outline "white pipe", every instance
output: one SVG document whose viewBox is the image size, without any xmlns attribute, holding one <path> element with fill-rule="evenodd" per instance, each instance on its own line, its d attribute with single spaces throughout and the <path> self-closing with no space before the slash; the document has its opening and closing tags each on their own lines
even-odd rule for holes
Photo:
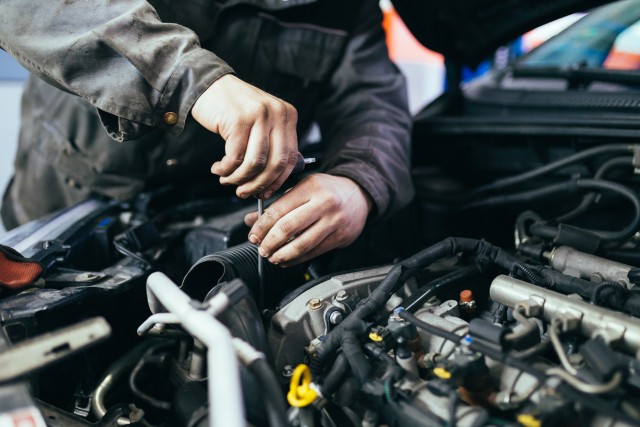
<svg viewBox="0 0 640 427">
<path fill-rule="evenodd" d="M 147 285 L 163 306 L 178 317 L 184 329 L 208 347 L 207 357 L 208 365 L 209 427 L 245 427 L 243 400 L 241 390 L 238 361 L 237 361 L 231 335 L 225 326 L 208 314 L 191 306 L 191 299 L 185 294 L 165 275 L 157 271 L 147 278 Z"/>
<path fill-rule="evenodd" d="M 176 324 L 180 322 L 175 314 L 171 313 L 157 313 L 152 315 L 147 319 L 139 326 L 137 330 L 137 334 L 141 336 L 145 334 L 150 330 L 157 324 L 164 324 L 162 325 L 171 324 Z"/>
</svg>

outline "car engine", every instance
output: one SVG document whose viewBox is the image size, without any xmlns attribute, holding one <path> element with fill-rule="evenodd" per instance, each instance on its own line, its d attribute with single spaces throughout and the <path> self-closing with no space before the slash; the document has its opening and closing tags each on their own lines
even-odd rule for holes
<svg viewBox="0 0 640 427">
<path fill-rule="evenodd" d="M 53 216 L 15 229 L 0 242 L 43 265 L 43 276 L 26 289 L 0 294 L 2 381 L 0 388 L 0 427 L 30 417 L 33 426 L 203 426 L 207 425 L 338 426 L 640 426 L 640 305 L 638 257 L 640 206 L 636 173 L 640 168 L 640 146 L 621 143 L 554 152 L 524 173 L 487 177 L 475 187 L 428 165 L 416 166 L 417 203 L 411 207 L 414 222 L 409 224 L 414 240 L 381 264 L 378 259 L 341 271 L 324 270 L 315 264 L 286 269 L 266 264 L 262 279 L 258 277 L 257 249 L 247 242 L 242 217 L 255 207 L 230 197 L 181 201 L 176 190 L 168 188 L 126 203 L 93 198 Z M 372 245 L 372 251 L 389 252 L 388 248 Z"/>
</svg>

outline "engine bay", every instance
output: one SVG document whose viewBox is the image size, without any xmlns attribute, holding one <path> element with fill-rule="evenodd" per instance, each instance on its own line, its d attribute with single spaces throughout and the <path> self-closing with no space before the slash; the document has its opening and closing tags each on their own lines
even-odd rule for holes
<svg viewBox="0 0 640 427">
<path fill-rule="evenodd" d="M 640 166 L 640 146 L 624 143 L 573 146 L 540 152 L 533 143 L 526 149 L 539 153 L 539 165 L 516 152 L 498 157 L 473 158 L 475 151 L 463 142 L 445 151 L 419 155 L 433 164 L 416 164 L 417 201 L 401 226 L 384 224 L 353 252 L 340 252 L 339 259 L 284 269 L 266 263 L 261 290 L 255 246 L 248 243 L 242 217 L 255 206 L 233 198 L 179 200 L 173 188 L 145 195 L 129 204 L 93 198 L 54 216 L 24 226 L 9 234 L 2 242 L 45 266 L 43 278 L 25 290 L 0 294 L 3 370 L 0 410 L 12 416 L 29 413 L 37 426 L 193 426 L 216 425 L 335 426 L 627 426 L 640 424 L 640 306 L 638 256 L 640 220 L 637 173 Z M 448 161 L 469 159 L 449 168 Z"/>
</svg>

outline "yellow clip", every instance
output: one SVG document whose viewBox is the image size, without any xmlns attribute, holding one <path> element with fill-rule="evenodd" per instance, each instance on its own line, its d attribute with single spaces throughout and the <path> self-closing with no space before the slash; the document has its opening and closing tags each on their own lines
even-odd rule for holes
<svg viewBox="0 0 640 427">
<path fill-rule="evenodd" d="M 375 342 L 379 342 L 383 341 L 383 340 L 382 336 L 381 336 L 375 332 L 370 332 L 369 337 L 370 340 Z"/>
<path fill-rule="evenodd" d="M 452 374 L 448 371 L 445 369 L 441 367 L 437 367 L 433 369 L 434 376 L 435 374 L 438 378 L 447 380 L 452 378 Z"/>
<path fill-rule="evenodd" d="M 287 395 L 287 399 L 290 405 L 294 407 L 305 407 L 314 402 L 317 397 L 317 393 L 310 387 L 311 381 L 311 375 L 309 367 L 304 364 L 300 364 L 295 369 L 292 376 L 290 384 L 290 389 Z"/>
<path fill-rule="evenodd" d="M 517 417 L 517 422 L 526 427 L 541 427 L 542 424 L 540 420 L 536 419 L 533 415 L 529 414 L 519 414 Z"/>
</svg>

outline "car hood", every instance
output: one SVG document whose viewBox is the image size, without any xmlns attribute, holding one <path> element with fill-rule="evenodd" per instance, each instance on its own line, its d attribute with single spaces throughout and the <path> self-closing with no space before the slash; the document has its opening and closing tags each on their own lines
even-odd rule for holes
<svg viewBox="0 0 640 427">
<path fill-rule="evenodd" d="M 431 0 L 391 0 L 397 11 L 416 38 L 425 46 L 444 55 L 447 59 L 460 65 L 475 66 L 488 57 L 498 47 L 512 40 L 525 32 L 550 21 L 575 12 L 585 11 L 593 7 L 612 2 L 601 0 L 549 0 L 533 2 L 529 0 L 463 0 L 453 1 Z"/>
</svg>

